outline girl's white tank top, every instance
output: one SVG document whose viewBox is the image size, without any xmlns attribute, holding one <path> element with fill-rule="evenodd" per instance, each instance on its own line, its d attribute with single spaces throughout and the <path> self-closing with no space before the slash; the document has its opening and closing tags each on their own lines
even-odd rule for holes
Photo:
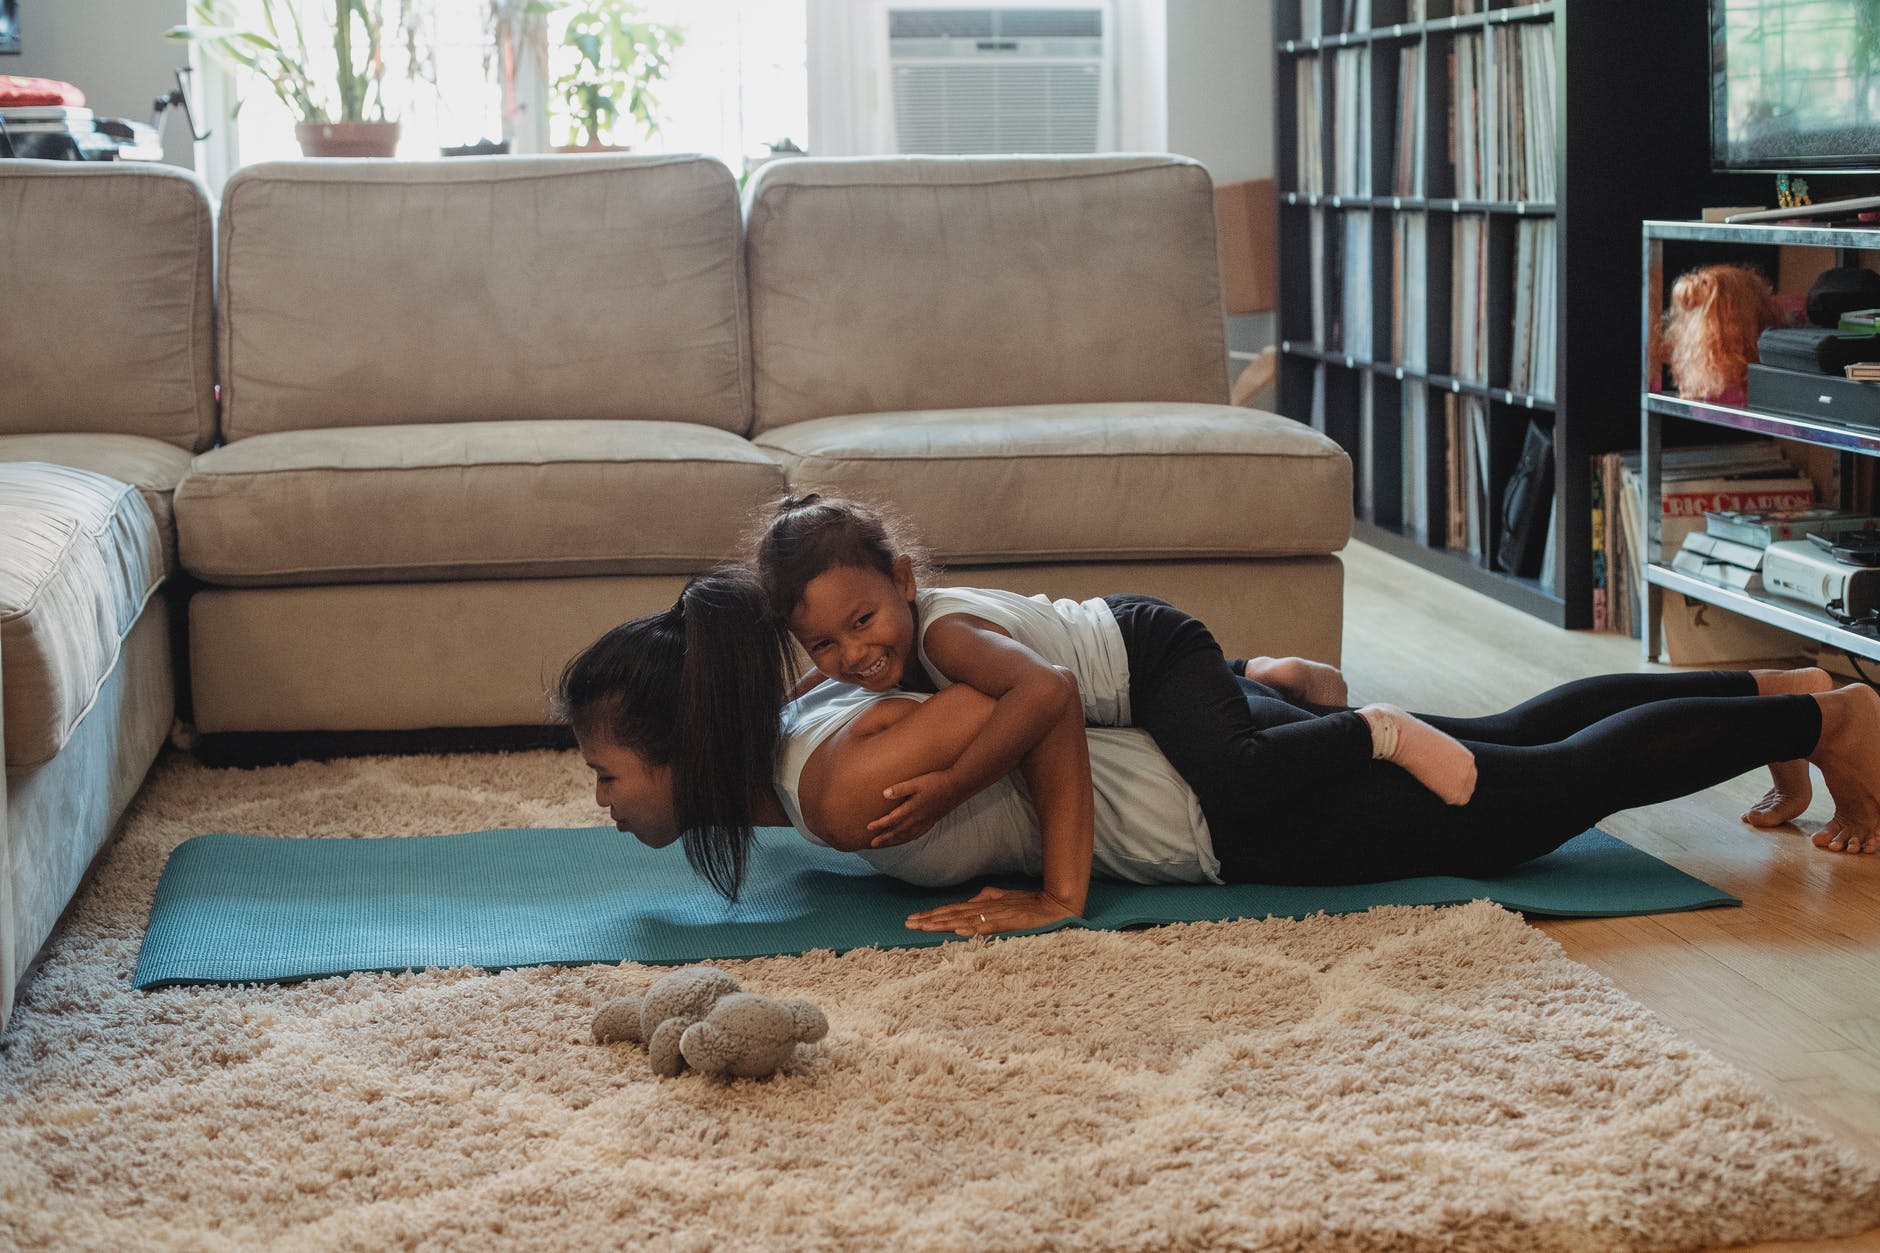
<svg viewBox="0 0 1880 1253">
<path fill-rule="evenodd" d="M 1077 678 L 1087 725 L 1113 727 L 1131 725 L 1128 660 L 1119 626 L 1109 605 L 1100 598 L 1080 601 L 1023 595 L 998 589 L 943 587 L 917 590 L 915 602 L 918 618 L 917 652 L 922 665 L 937 686 L 947 687 L 952 681 L 936 670 L 926 654 L 925 639 L 930 623 L 950 614 L 965 613 L 995 624 L 1051 664 L 1071 670 Z"/>
</svg>

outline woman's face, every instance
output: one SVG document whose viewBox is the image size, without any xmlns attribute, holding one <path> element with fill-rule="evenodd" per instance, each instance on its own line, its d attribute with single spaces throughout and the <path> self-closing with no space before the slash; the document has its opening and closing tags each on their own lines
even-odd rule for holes
<svg viewBox="0 0 1880 1253">
<path fill-rule="evenodd" d="M 638 753 L 615 743 L 603 734 L 576 731 L 577 743 L 587 764 L 594 773 L 596 803 L 607 810 L 619 831 L 630 832 L 648 844 L 666 844 L 679 837 L 674 810 L 671 766 L 650 766 Z"/>
<path fill-rule="evenodd" d="M 809 582 L 788 621 L 789 629 L 817 669 L 827 677 L 878 693 L 897 687 L 914 658 L 914 619 L 911 604 L 915 590 L 909 558 L 896 558 L 892 575 L 865 568 L 846 566 L 832 567 Z"/>
</svg>

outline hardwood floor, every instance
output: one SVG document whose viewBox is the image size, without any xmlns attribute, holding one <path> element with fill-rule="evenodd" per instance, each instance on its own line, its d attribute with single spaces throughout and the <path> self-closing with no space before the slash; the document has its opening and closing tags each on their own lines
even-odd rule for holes
<svg viewBox="0 0 1880 1253">
<path fill-rule="evenodd" d="M 1602 825 L 1620 838 L 1743 899 L 1743 907 L 1611 920 L 1536 920 L 1570 955 L 1609 977 L 1690 1041 L 1739 1066 L 1787 1106 L 1831 1127 L 1849 1145 L 1880 1161 L 1880 856 L 1840 856 L 1814 848 L 1807 838 L 1832 812 L 1817 774 L 1815 803 L 1792 829 L 1766 833 L 1741 824 L 1737 817 L 1767 789 L 1767 774 L 1759 771 L 1688 798 L 1615 815 Z M 1361 544 L 1346 549 L 1345 668 L 1354 702 L 1387 700 L 1413 710 L 1469 715 L 1507 707 L 1557 683 L 1593 673 L 1665 669 L 1643 662 L 1636 640 L 1587 632 L 1563 632 Z M 1880 1231 L 1850 1241 L 1801 1247 L 1880 1250 Z"/>
</svg>

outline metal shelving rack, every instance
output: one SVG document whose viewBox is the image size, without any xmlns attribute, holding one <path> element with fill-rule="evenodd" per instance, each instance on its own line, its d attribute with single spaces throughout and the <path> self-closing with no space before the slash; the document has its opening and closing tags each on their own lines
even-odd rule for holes
<svg viewBox="0 0 1880 1253">
<path fill-rule="evenodd" d="M 1852 457 L 1880 455 L 1880 430 L 1681 399 L 1652 388 L 1653 379 L 1642 369 L 1640 402 L 1641 492 L 1643 503 L 1659 499 L 1665 418 L 1794 440 L 1834 449 L 1840 456 L 1840 508 L 1853 505 Z M 1663 591 L 1670 590 L 1863 657 L 1880 658 L 1880 637 L 1850 631 L 1825 612 L 1786 598 L 1760 595 L 1713 584 L 1672 569 L 1661 551 L 1660 510 L 1643 508 L 1648 525 L 1642 644 L 1648 661 L 1658 657 Z M 1859 252 L 1880 249 L 1880 231 L 1874 228 L 1740 225 L 1679 221 L 1647 221 L 1642 225 L 1643 265 L 1649 280 L 1643 290 L 1640 333 L 1644 341 L 1663 312 L 1653 295 L 1664 291 L 1665 243 L 1685 243 L 1729 249 L 1733 258 L 1747 250 L 1793 247 L 1833 250 L 1836 265 L 1859 265 Z"/>
</svg>

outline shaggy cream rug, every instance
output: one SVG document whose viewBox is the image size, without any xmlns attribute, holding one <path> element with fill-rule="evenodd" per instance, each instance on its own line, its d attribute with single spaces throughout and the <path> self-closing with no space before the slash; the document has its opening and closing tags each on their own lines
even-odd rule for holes
<svg viewBox="0 0 1880 1253">
<path fill-rule="evenodd" d="M 0 1246 L 67 1249 L 442 1248 L 1266 1249 L 1673 1249 L 1857 1231 L 1880 1221 L 1880 1172 L 1669 1031 L 1615 988 L 1499 907 L 1385 908 L 1360 916 L 1060 934 L 923 950 L 810 955 L 730 964 L 748 988 L 820 1003 L 833 1031 L 772 1081 L 656 1080 L 636 1047 L 590 1042 L 595 1007 L 656 977 L 639 967 L 353 976 L 295 985 L 129 991 L 128 977 L 164 853 L 207 829 L 322 836 L 408 834 L 593 821 L 583 769 L 571 753 L 402 758 L 219 773 L 173 758 L 160 768 L 26 993 L 0 1056 Z"/>
</svg>

